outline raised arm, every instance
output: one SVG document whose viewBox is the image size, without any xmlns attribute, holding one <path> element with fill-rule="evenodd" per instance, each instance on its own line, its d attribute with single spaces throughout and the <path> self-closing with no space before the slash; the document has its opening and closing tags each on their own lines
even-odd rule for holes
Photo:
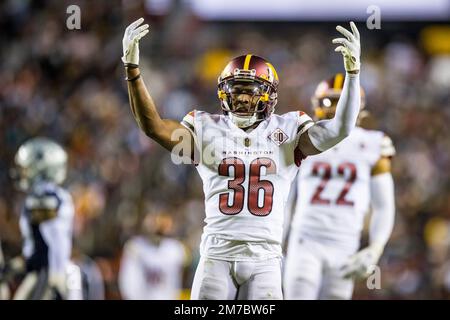
<svg viewBox="0 0 450 320">
<path fill-rule="evenodd" d="M 369 233 L 369 246 L 372 247 L 381 255 L 382 252 L 392 232 L 395 216 L 395 206 L 394 185 L 393 178 L 390 172 L 386 172 L 372 177 L 371 184 L 371 198 L 372 214 Z"/>
<path fill-rule="evenodd" d="M 343 54 L 346 75 L 341 95 L 336 107 L 336 112 L 334 118 L 327 120 L 322 120 L 317 122 L 301 135 L 299 141 L 299 147 L 304 156 L 318 154 L 332 147 L 347 137 L 355 126 L 360 107 L 360 85 L 359 81 L 360 59 L 360 36 L 355 24 L 350 22 L 352 33 L 340 26 L 337 26 L 337 30 L 347 38 L 335 38 L 332 43 L 341 44 L 334 50 Z"/>
<path fill-rule="evenodd" d="M 128 83 L 128 91 L 131 110 L 136 121 L 141 130 L 147 135 L 169 151 L 172 151 L 173 147 L 180 143 L 190 143 L 193 149 L 193 138 L 189 131 L 177 121 L 169 119 L 162 119 L 159 114 L 152 98 L 141 76 L 141 72 L 139 68 L 139 40 L 148 33 L 148 24 L 141 25 L 144 19 L 140 18 L 127 27 L 123 39 L 123 53 L 122 60 L 124 64 L 126 73 L 126 79 Z M 173 139 L 174 136 L 185 138 Z M 176 133 L 177 129 L 180 132 Z"/>
</svg>

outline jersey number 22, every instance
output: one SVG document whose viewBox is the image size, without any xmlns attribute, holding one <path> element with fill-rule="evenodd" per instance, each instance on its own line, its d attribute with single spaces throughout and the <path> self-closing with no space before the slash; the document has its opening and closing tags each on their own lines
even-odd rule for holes
<svg viewBox="0 0 450 320">
<path fill-rule="evenodd" d="M 321 196 L 322 191 L 324 190 L 328 182 L 332 176 L 332 168 L 330 164 L 325 162 L 315 162 L 312 171 L 312 175 L 321 177 L 321 181 L 313 195 L 311 199 L 311 204 L 319 204 L 326 205 L 331 203 L 331 199 L 326 199 Z M 338 166 L 337 171 L 338 176 L 343 177 L 345 176 L 345 169 L 348 169 L 350 172 L 349 176 L 346 178 L 346 182 L 343 188 L 340 192 L 338 197 L 335 201 L 336 205 L 353 206 L 354 202 L 346 199 L 346 197 L 357 177 L 357 173 L 356 166 L 352 163 L 348 162 L 344 162 Z"/>
</svg>

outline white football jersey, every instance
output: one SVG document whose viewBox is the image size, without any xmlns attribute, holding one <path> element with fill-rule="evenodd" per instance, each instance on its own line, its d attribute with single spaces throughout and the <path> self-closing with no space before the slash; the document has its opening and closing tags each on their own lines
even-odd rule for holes
<svg viewBox="0 0 450 320">
<path fill-rule="evenodd" d="M 147 239 L 141 236 L 137 236 L 129 240 L 126 244 L 124 248 L 119 275 L 119 284 L 121 292 L 123 298 L 129 300 L 173 300 L 178 299 L 182 285 L 182 272 L 185 259 L 185 252 L 183 244 L 175 239 L 165 238 L 157 245 L 153 244 Z"/>
<path fill-rule="evenodd" d="M 291 232 L 295 235 L 312 237 L 319 240 L 326 241 L 351 248 L 358 248 L 365 215 L 369 211 L 370 201 L 370 187 L 371 171 L 376 162 L 382 157 L 391 157 L 396 153 L 391 140 L 383 132 L 363 129 L 357 126 L 347 138 L 332 148 L 320 154 L 306 158 L 302 163 L 302 167 L 297 179 L 297 199 Z"/>
<path fill-rule="evenodd" d="M 297 147 L 299 135 L 313 125 L 311 118 L 303 112 L 291 112 L 281 115 L 273 114 L 251 131 L 247 132 L 237 127 L 227 116 L 197 111 L 193 111 L 186 116 L 181 123 L 193 133 L 199 152 L 195 157 L 194 162 L 202 180 L 205 197 L 206 218 L 201 247 L 201 254 L 213 258 L 229 260 L 239 260 L 266 259 L 272 256 L 280 256 L 285 205 L 292 181 L 296 174 L 303 156 Z"/>
<path fill-rule="evenodd" d="M 23 254 L 27 261 L 27 268 L 29 271 L 47 268 L 50 276 L 55 275 L 65 275 L 67 265 L 69 264 L 72 250 L 72 235 L 74 215 L 74 208 L 71 195 L 61 187 L 53 183 L 47 182 L 43 182 L 35 184 L 27 195 L 22 210 L 19 223 L 23 239 Z M 54 218 L 44 221 L 39 224 L 35 224 L 31 222 L 31 211 L 34 209 L 46 209 L 57 210 L 57 214 Z"/>
</svg>

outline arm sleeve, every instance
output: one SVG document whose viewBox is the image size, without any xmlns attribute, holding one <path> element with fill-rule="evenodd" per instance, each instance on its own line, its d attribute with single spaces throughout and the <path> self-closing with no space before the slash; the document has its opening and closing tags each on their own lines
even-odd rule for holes
<svg viewBox="0 0 450 320">
<path fill-rule="evenodd" d="M 333 119 L 317 121 L 308 131 L 309 136 L 312 143 L 319 151 L 324 151 L 332 147 L 348 136 L 351 131 L 355 126 L 360 107 L 361 98 L 360 95 L 360 87 L 359 74 L 351 74 L 347 73 L 345 79 L 343 89 L 336 108 L 336 113 Z"/>
<path fill-rule="evenodd" d="M 370 222 L 369 235 L 369 241 L 370 245 L 376 244 L 382 247 L 384 247 L 390 236 L 394 225 L 395 209 L 394 184 L 391 173 L 385 173 L 379 175 L 373 176 L 371 180 L 371 196 L 372 214 Z"/>
</svg>

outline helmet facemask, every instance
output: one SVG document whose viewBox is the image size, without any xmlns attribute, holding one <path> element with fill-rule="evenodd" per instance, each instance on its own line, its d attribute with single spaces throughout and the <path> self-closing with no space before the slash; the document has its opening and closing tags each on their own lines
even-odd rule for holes
<svg viewBox="0 0 450 320">
<path fill-rule="evenodd" d="M 239 127 L 244 128 L 252 125 L 257 122 L 264 120 L 270 106 L 269 96 L 271 87 L 259 81 L 227 80 L 229 81 L 224 81 L 220 88 L 224 96 L 222 100 L 222 110 L 229 115 L 235 124 Z"/>
</svg>

